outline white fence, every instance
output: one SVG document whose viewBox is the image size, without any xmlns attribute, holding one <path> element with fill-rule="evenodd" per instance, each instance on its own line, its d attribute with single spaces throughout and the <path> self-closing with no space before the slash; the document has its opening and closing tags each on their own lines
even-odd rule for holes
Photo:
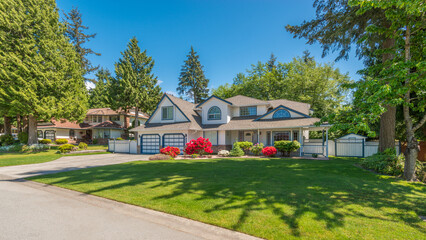
<svg viewBox="0 0 426 240">
<path fill-rule="evenodd" d="M 330 140 L 328 142 L 328 154 L 333 156 L 346 157 L 367 157 L 372 155 L 378 152 L 378 147 L 379 143 L 376 141 L 354 140 L 340 139 L 334 140 L 336 141 Z M 303 154 L 311 154 L 315 153 L 321 155 L 326 155 L 326 147 L 325 142 L 323 143 L 322 139 L 310 139 L 304 141 L 303 148 L 302 147 Z M 395 142 L 395 149 L 397 154 L 400 154 L 400 146 L 399 142 Z"/>
<path fill-rule="evenodd" d="M 137 141 L 135 140 L 109 140 L 108 143 L 108 151 L 118 153 L 125 153 L 136 154 L 137 152 Z"/>
</svg>

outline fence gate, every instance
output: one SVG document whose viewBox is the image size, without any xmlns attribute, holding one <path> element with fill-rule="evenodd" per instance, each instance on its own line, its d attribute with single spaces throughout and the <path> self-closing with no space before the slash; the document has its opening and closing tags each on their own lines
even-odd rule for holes
<svg viewBox="0 0 426 240">
<path fill-rule="evenodd" d="M 140 138 L 141 154 L 155 154 L 159 153 L 161 143 L 160 139 L 160 135 L 156 134 L 142 134 Z"/>
<path fill-rule="evenodd" d="M 365 155 L 365 140 L 363 139 L 336 139 L 335 142 L 335 156 L 338 157 L 364 157 Z"/>
<path fill-rule="evenodd" d="M 176 147 L 180 149 L 180 150 L 182 154 L 186 144 L 186 138 L 184 134 L 180 133 L 175 133 L 177 134 L 164 134 L 163 137 L 163 142 L 162 146 L 165 147 L 169 146 L 174 147 Z"/>
</svg>

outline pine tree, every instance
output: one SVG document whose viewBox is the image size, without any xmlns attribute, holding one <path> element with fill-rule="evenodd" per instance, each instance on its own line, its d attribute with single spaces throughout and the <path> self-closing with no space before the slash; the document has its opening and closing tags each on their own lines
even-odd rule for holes
<svg viewBox="0 0 426 240">
<path fill-rule="evenodd" d="M 8 116 L 28 116 L 28 124 L 29 130 L 28 144 L 37 143 L 36 129 L 38 120 L 49 120 L 53 117 L 58 118 L 65 118 L 71 120 L 82 120 L 86 114 L 87 96 L 82 75 L 82 71 L 78 62 L 78 57 L 73 46 L 69 43 L 68 38 L 64 35 L 65 27 L 60 23 L 58 11 L 54 0 L 5 0 L 0 2 L 0 45 L 0 64 L 2 68 L 0 72 L 0 84 L 2 88 L 0 92 L 0 106 L 6 106 Z"/>
<path fill-rule="evenodd" d="M 142 53 L 137 40 L 134 36 L 128 45 L 126 50 L 122 53 L 122 57 L 115 65 L 115 71 L 116 77 L 112 79 L 110 86 L 111 106 L 114 110 L 120 109 L 127 112 L 130 108 L 135 107 L 135 112 L 136 116 L 135 123 L 135 127 L 139 126 L 138 115 L 139 111 L 149 113 L 153 111 L 161 97 L 161 89 L 158 85 L 158 81 L 156 76 L 152 72 L 154 65 L 154 60 L 148 55 L 145 49 Z"/>
<path fill-rule="evenodd" d="M 89 90 L 89 107 L 92 108 L 100 108 L 109 107 L 109 92 L 108 90 L 111 83 L 112 78 L 110 73 L 109 70 L 101 68 L 96 74 L 96 80 L 95 87 Z"/>
<path fill-rule="evenodd" d="M 276 61 L 277 59 L 273 53 L 272 52 L 269 61 L 268 59 L 267 66 L 269 71 L 271 71 L 275 69 L 276 69 Z"/>
<path fill-rule="evenodd" d="M 96 36 L 96 34 L 87 34 L 83 32 L 89 29 L 89 27 L 83 25 L 82 20 L 82 15 L 78 8 L 73 8 L 68 14 L 64 14 L 66 19 L 68 20 L 67 27 L 66 36 L 68 36 L 75 48 L 79 56 L 82 69 L 84 69 L 84 75 L 90 74 L 90 73 L 94 72 L 99 69 L 99 66 L 93 66 L 87 56 L 93 54 L 99 56 L 102 54 L 94 52 L 92 49 L 82 46 Z M 84 79 L 87 81 L 95 82 L 95 80 L 86 78 Z"/>
<path fill-rule="evenodd" d="M 382 62 L 385 62 L 394 57 L 388 52 L 395 46 L 395 40 L 386 36 L 372 36 L 365 30 L 368 26 L 373 25 L 386 28 L 390 27 L 390 21 L 386 18 L 384 9 L 376 8 L 371 8 L 359 14 L 360 6 L 353 6 L 349 5 L 348 0 L 315 0 L 314 5 L 316 8 L 316 18 L 310 21 L 304 21 L 300 26 L 286 26 L 287 31 L 294 34 L 294 37 L 303 38 L 307 38 L 307 44 L 320 43 L 323 49 L 323 57 L 331 51 L 340 50 L 336 62 L 342 58 L 347 59 L 352 46 L 356 45 L 356 53 L 359 58 L 363 58 L 367 64 L 376 61 L 377 55 L 370 54 L 377 48 L 384 50 L 382 54 Z M 382 152 L 386 149 L 394 147 L 395 136 L 396 108 L 390 105 L 384 107 L 388 110 L 382 114 L 380 122 L 379 151 Z M 361 41 L 367 39 L 369 41 Z"/>
<path fill-rule="evenodd" d="M 194 50 L 192 46 L 190 52 L 187 56 L 187 59 L 182 67 L 179 79 L 179 86 L 177 90 L 180 95 L 185 95 L 189 98 L 192 98 L 194 103 L 200 103 L 208 97 L 209 91 L 208 86 L 209 80 L 205 77 L 204 73 L 203 68 L 199 60 L 199 56 Z"/>
</svg>

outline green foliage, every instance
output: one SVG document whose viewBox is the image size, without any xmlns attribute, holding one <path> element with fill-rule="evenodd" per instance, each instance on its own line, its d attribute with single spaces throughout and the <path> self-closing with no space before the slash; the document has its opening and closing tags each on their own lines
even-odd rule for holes
<svg viewBox="0 0 426 240">
<path fill-rule="evenodd" d="M 258 143 L 256 144 L 250 148 L 250 150 L 255 156 L 259 156 L 261 154 L 264 147 L 264 144 L 262 143 Z"/>
<path fill-rule="evenodd" d="M 96 71 L 100 66 L 94 67 L 86 56 L 93 54 L 99 56 L 102 54 L 94 52 L 92 49 L 82 46 L 96 36 L 96 34 L 86 34 L 83 32 L 89 28 L 82 24 L 82 15 L 78 9 L 78 8 L 74 7 L 68 14 L 65 14 L 65 17 L 68 22 L 67 27 L 65 34 L 70 40 L 74 46 L 79 57 L 79 62 L 84 72 L 84 75 Z"/>
<path fill-rule="evenodd" d="M 9 145 L 3 145 L 1 146 L 0 144 L 0 152 L 22 152 L 25 145 L 21 144 L 13 144 Z"/>
<path fill-rule="evenodd" d="M 238 143 L 236 141 L 233 145 L 233 147 L 231 151 L 229 152 L 229 156 L 234 157 L 239 157 L 244 156 L 245 153 L 244 152 L 240 147 Z"/>
<path fill-rule="evenodd" d="M 282 153 L 283 156 L 289 156 L 291 152 L 293 152 L 299 149 L 301 145 L 300 144 L 299 142 L 295 140 L 293 141 L 288 141 L 283 140 L 279 141 L 275 141 L 274 144 L 275 148 Z"/>
<path fill-rule="evenodd" d="M 55 143 L 59 145 L 68 143 L 68 140 L 66 139 L 57 139 L 56 138 Z"/>
<path fill-rule="evenodd" d="M 243 142 L 236 142 L 233 144 L 237 144 L 240 148 L 246 152 L 248 152 L 253 145 L 253 143 L 251 142 L 245 141 L 241 141 Z"/>
<path fill-rule="evenodd" d="M 123 138 L 119 137 L 114 140 L 125 140 Z"/>
<path fill-rule="evenodd" d="M 18 132 L 18 138 L 19 142 L 24 144 L 28 142 L 28 133 L 24 132 L 20 132 L 19 134 Z"/>
<path fill-rule="evenodd" d="M 98 142 L 98 139 L 94 138 L 96 139 L 93 139 L 92 143 L 95 144 L 99 143 Z"/>
<path fill-rule="evenodd" d="M 52 143 L 51 139 L 43 139 L 39 141 L 41 144 L 51 144 Z"/>
<path fill-rule="evenodd" d="M 331 64 L 321 64 L 310 58 L 306 61 L 300 57 L 296 57 L 292 62 L 286 63 L 279 63 L 271 67 L 269 63 L 264 63 L 260 62 L 256 65 L 252 65 L 251 69 L 248 69 L 246 74 L 240 73 L 236 76 L 232 85 L 225 84 L 213 90 L 213 94 L 219 97 L 226 98 L 238 95 L 248 96 L 264 100 L 282 99 L 286 99 L 300 102 L 309 103 L 314 111 L 313 117 L 322 117 L 339 110 L 347 95 L 347 90 L 344 85 L 352 82 L 347 74 L 343 74 Z M 281 90 L 286 88 L 286 92 Z"/>
<path fill-rule="evenodd" d="M 199 103 L 203 101 L 208 97 L 209 91 L 208 86 L 209 80 L 205 77 L 204 73 L 203 68 L 199 60 L 199 56 L 194 50 L 192 46 L 190 52 L 187 56 L 187 59 L 182 67 L 181 71 L 177 90 L 180 95 L 184 95 L 188 98 L 192 98 L 194 103 Z"/>
<path fill-rule="evenodd" d="M 364 159 L 360 160 L 360 165 L 366 168 L 376 171 L 376 172 L 396 176 L 400 176 L 403 174 L 404 164 L 405 159 L 403 154 L 397 156 L 394 149 L 388 149 L 381 153 L 377 153 Z"/>
<path fill-rule="evenodd" d="M 87 150 L 88 145 L 84 142 L 80 142 L 78 146 L 79 149 L 82 149 Z"/>
<path fill-rule="evenodd" d="M 95 87 L 89 90 L 89 107 L 92 108 L 101 108 L 108 107 L 110 106 L 109 102 L 110 98 L 109 86 L 111 83 L 112 76 L 108 69 L 105 69 L 101 68 L 96 74 L 96 82 Z"/>
<path fill-rule="evenodd" d="M 0 144 L 1 146 L 5 146 L 10 145 L 14 143 L 14 139 L 12 135 L 8 134 L 5 134 L 0 136 Z"/>
<path fill-rule="evenodd" d="M 71 144 L 64 144 L 60 146 L 58 147 L 60 148 L 58 148 L 61 153 L 66 153 L 74 150 L 75 146 Z"/>
<path fill-rule="evenodd" d="M 318 158 L 318 154 L 317 153 L 313 153 L 312 156 L 314 158 Z"/>
</svg>

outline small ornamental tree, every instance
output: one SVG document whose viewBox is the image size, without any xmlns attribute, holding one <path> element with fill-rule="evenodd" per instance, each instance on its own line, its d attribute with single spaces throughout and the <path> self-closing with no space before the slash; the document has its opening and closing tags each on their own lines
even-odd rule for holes
<svg viewBox="0 0 426 240">
<path fill-rule="evenodd" d="M 180 154 L 180 149 L 176 147 L 167 146 L 167 147 L 161 149 L 160 152 L 162 154 L 167 155 L 173 158 L 174 158 L 178 155 Z"/>
<path fill-rule="evenodd" d="M 187 142 L 186 147 L 184 151 L 186 154 L 191 155 L 196 154 L 203 155 L 207 153 L 209 154 L 213 153 L 213 150 L 211 149 L 212 145 L 208 138 L 199 137 L 198 139 L 192 139 L 188 144 Z"/>
<path fill-rule="evenodd" d="M 300 148 L 300 143 L 296 141 L 287 141 L 283 140 L 281 141 L 276 141 L 274 144 L 275 148 L 282 153 L 283 156 L 289 156 L 291 152 L 295 151 Z"/>
</svg>

